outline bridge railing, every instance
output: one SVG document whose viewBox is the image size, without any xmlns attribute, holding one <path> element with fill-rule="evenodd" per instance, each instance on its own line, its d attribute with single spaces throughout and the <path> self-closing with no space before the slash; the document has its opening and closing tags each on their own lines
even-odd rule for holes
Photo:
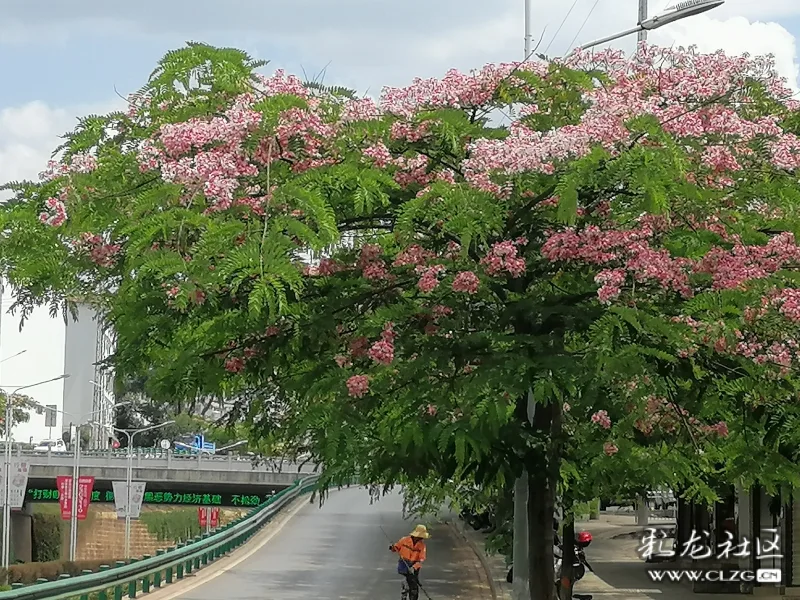
<svg viewBox="0 0 800 600">
<path fill-rule="evenodd" d="M 271 498 L 245 516 L 211 533 L 199 536 L 187 544 L 179 544 L 167 550 L 159 550 L 156 555 L 127 563 L 120 562 L 115 566 L 103 566 L 98 573 L 87 573 L 74 577 L 63 575 L 60 580 L 28 584 L 12 584 L 12 590 L 0 592 L 0 600 L 88 600 L 91 594 L 101 600 L 120 600 L 125 595 L 134 599 L 140 591 L 146 593 L 184 577 L 226 555 L 252 538 L 280 511 L 300 496 L 313 490 L 318 480 L 316 475 L 301 480 Z"/>
<path fill-rule="evenodd" d="M 244 471 L 254 470 L 272 472 L 296 472 L 313 473 L 316 469 L 316 464 L 309 462 L 297 462 L 281 457 L 260 457 L 225 455 L 186 454 L 151 449 L 151 452 L 139 452 L 132 454 L 135 468 L 151 467 L 173 469 L 231 470 Z M 82 466 L 102 466 L 113 467 L 126 465 L 128 457 L 124 451 L 93 451 L 80 454 Z M 64 466 L 73 464 L 73 455 L 62 452 L 34 452 L 25 451 L 16 453 L 17 456 L 27 459 L 32 466 Z"/>
</svg>

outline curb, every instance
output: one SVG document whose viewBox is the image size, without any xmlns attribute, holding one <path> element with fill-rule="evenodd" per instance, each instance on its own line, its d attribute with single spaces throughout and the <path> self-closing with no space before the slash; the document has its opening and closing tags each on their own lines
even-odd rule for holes
<svg viewBox="0 0 800 600">
<path fill-rule="evenodd" d="M 480 548 L 466 533 L 459 519 L 454 521 L 448 520 L 446 522 L 468 545 L 478 558 L 486 574 L 489 584 L 491 595 L 494 600 L 506 600 L 507 596 L 504 590 L 498 590 L 494 575 L 487 558 L 485 551 Z"/>
</svg>

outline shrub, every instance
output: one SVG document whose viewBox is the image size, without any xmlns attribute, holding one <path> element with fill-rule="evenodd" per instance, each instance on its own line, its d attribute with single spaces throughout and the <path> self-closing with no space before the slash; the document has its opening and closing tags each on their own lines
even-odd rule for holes
<svg viewBox="0 0 800 600">
<path fill-rule="evenodd" d="M 161 541 L 179 542 L 191 539 L 204 532 L 199 523 L 197 509 L 177 509 L 168 511 L 149 511 L 140 513 L 140 521 L 144 523 L 151 534 Z"/>
<path fill-rule="evenodd" d="M 56 580 L 61 574 L 68 574 L 72 576 L 80 575 L 85 569 L 97 573 L 102 565 L 115 565 L 117 559 L 107 560 L 62 561 L 34 562 L 14 565 L 10 566 L 8 573 L 9 584 L 18 583 L 34 583 L 39 579 Z M 0 580 L 4 579 L 4 570 L 0 567 Z"/>
<path fill-rule="evenodd" d="M 63 523 L 59 514 L 39 513 L 34 513 L 32 519 L 32 561 L 39 563 L 46 563 L 60 560 L 61 558 L 63 531 Z"/>
</svg>

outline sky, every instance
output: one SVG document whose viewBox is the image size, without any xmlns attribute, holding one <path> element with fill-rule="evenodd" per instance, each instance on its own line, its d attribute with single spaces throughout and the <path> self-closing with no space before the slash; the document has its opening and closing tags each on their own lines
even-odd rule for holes
<svg viewBox="0 0 800 600">
<path fill-rule="evenodd" d="M 466 71 L 494 62 L 511 62 L 524 58 L 524 0 L 337 0 L 192 0 L 113 2 L 99 0 L 0 0 L 0 69 L 5 81 L 0 87 L 0 182 L 37 178 L 61 134 L 73 127 L 77 116 L 119 109 L 125 105 L 123 97 L 141 87 L 162 54 L 191 40 L 244 49 L 254 57 L 271 61 L 266 70 L 281 68 L 305 78 L 348 87 L 370 95 L 377 95 L 382 87 L 408 84 L 413 77 L 442 76 L 450 67 Z M 722 7 L 651 32 L 648 41 L 657 45 L 696 46 L 705 53 L 721 49 L 731 54 L 774 55 L 779 72 L 798 90 L 797 40 L 800 35 L 800 0 L 727 0 Z M 638 0 L 531 0 L 533 44 L 549 56 L 563 55 L 573 47 L 632 28 L 636 24 Z M 39 312 L 20 333 L 17 318 L 2 316 L 0 341 L 0 387 L 25 385 L 62 374 L 64 366 L 64 323 Z M 47 437 L 42 418 L 33 414 L 30 424 L 19 426 L 14 438 L 23 441 Z M 61 382 L 31 389 L 29 393 L 40 403 L 61 405 Z M 664 10 L 671 0 L 649 0 L 650 17 Z M 610 43 L 629 52 L 635 46 L 635 36 Z M 24 355 L 7 358 L 24 349 Z"/>
</svg>

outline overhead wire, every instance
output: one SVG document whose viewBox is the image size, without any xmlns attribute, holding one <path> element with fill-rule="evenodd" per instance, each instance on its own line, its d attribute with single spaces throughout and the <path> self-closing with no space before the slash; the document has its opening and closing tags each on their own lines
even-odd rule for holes
<svg viewBox="0 0 800 600">
<path fill-rule="evenodd" d="M 544 50 L 544 54 L 546 55 L 550 47 L 553 43 L 571 14 L 578 2 L 578 0 L 574 0 L 569 10 L 566 14 L 550 41 L 550 42 Z"/>
<path fill-rule="evenodd" d="M 595 0 L 595 1 L 592 7 L 589 11 L 581 26 L 570 43 L 565 54 L 569 53 L 581 33 L 591 17 L 594 11 L 598 5 L 600 0 Z"/>
</svg>

